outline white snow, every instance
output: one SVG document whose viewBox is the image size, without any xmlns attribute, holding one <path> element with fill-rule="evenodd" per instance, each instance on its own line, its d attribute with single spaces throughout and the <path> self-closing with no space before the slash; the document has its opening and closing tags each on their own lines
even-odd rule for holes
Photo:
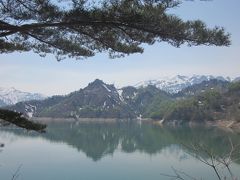
<svg viewBox="0 0 240 180">
<path fill-rule="evenodd" d="M 138 95 L 137 94 L 135 91 L 134 94 L 133 98 L 134 98 Z"/>
<path fill-rule="evenodd" d="M 106 106 L 106 101 L 104 101 L 103 108 L 107 107 Z"/>
<path fill-rule="evenodd" d="M 228 77 L 215 76 L 207 75 L 198 75 L 188 76 L 176 75 L 178 76 L 168 77 L 161 77 L 157 79 L 153 80 L 149 80 L 140 82 L 135 85 L 135 87 L 139 87 L 141 86 L 145 87 L 148 85 L 154 85 L 158 88 L 162 90 L 166 91 L 170 93 L 176 93 L 187 87 L 192 85 L 202 83 L 200 82 L 207 81 L 212 79 L 216 79 L 229 81 L 231 79 Z"/>
<path fill-rule="evenodd" d="M 34 112 L 37 110 L 37 107 L 30 104 L 25 104 L 25 112 L 26 114 L 29 118 L 33 117 Z"/>
<path fill-rule="evenodd" d="M 111 91 L 104 83 L 103 86 L 108 92 L 112 92 Z"/>
<path fill-rule="evenodd" d="M 26 113 L 29 118 L 32 118 L 33 116 L 33 112 L 30 112 Z"/>
<path fill-rule="evenodd" d="M 117 91 L 121 102 L 122 101 L 123 103 L 124 100 L 122 95 L 123 91 L 122 89 L 117 89 Z"/>
<path fill-rule="evenodd" d="M 21 91 L 16 89 L 12 87 L 10 88 L 6 88 L 0 87 L 0 98 L 4 103 L 8 105 L 12 105 L 22 101 L 37 100 L 41 100 L 46 98 L 45 96 L 37 93 L 30 93 Z"/>
</svg>

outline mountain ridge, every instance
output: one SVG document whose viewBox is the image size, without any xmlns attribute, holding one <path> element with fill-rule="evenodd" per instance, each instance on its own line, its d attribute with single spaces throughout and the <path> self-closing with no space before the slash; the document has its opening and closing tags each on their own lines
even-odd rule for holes
<svg viewBox="0 0 240 180">
<path fill-rule="evenodd" d="M 236 95 L 240 88 L 239 89 L 238 83 L 231 83 L 225 80 L 213 79 L 189 86 L 177 93 L 173 94 L 169 93 L 158 88 L 154 85 L 141 86 L 138 88 L 131 86 L 120 88 L 117 89 L 114 85 L 105 83 L 101 80 L 97 79 L 90 83 L 86 87 L 63 96 L 56 96 L 50 97 L 44 100 L 33 100 L 24 102 L 20 102 L 12 106 L 6 107 L 7 109 L 23 113 L 26 117 L 40 117 L 63 118 L 104 118 L 131 119 L 144 117 L 145 118 L 153 118 L 161 119 L 165 117 L 169 120 L 179 117 L 193 120 L 196 119 L 201 119 L 201 117 L 213 119 L 214 111 L 217 111 L 222 108 L 231 107 L 226 111 L 222 111 L 219 117 L 225 117 L 225 114 L 235 109 L 237 117 L 238 115 L 238 106 L 235 101 L 239 99 L 237 95 Z M 228 93 L 231 89 L 235 88 L 234 94 Z M 232 104 L 228 99 L 234 100 L 234 104 Z M 195 112 L 194 116 L 191 115 Z M 219 97 L 221 101 L 218 100 Z"/>
<path fill-rule="evenodd" d="M 180 75 L 175 75 L 177 76 L 167 77 L 163 77 L 156 79 L 148 80 L 140 82 L 134 85 L 134 87 L 138 87 L 142 86 L 144 87 L 148 85 L 154 85 L 160 89 L 172 94 L 173 94 L 177 93 L 185 88 L 186 88 L 195 84 L 199 84 L 204 81 L 208 81 L 212 79 L 218 79 L 216 80 L 226 81 L 230 82 L 234 80 L 229 77 L 218 76 L 208 75 L 194 75 L 190 76 Z"/>
<path fill-rule="evenodd" d="M 39 93 L 31 93 L 18 90 L 13 87 L 7 88 L 0 87 L 0 108 L 1 106 L 12 105 L 22 101 L 37 100 L 42 100 L 46 98 L 47 97 Z"/>
<path fill-rule="evenodd" d="M 62 117 L 69 118 L 67 117 L 77 118 L 81 117 L 86 118 L 92 118 L 96 117 L 107 118 L 135 118 L 141 115 L 144 110 L 145 106 L 150 103 L 157 94 L 163 97 L 168 97 L 167 93 L 160 90 L 154 86 L 150 85 L 146 87 L 137 89 L 133 87 L 126 87 L 119 89 L 115 88 L 115 86 L 107 84 L 97 78 L 96 80 L 88 84 L 88 86 L 84 88 L 64 96 L 54 96 L 41 101 L 35 100 L 24 102 L 20 102 L 12 106 L 8 106 L 7 109 L 20 112 L 29 117 Z"/>
</svg>

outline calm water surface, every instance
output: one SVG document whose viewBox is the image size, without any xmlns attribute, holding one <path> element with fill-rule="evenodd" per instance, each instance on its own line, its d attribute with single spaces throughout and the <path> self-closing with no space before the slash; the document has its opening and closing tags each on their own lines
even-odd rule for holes
<svg viewBox="0 0 240 180">
<path fill-rule="evenodd" d="M 215 174 L 205 165 L 197 160 L 189 149 L 185 148 L 182 144 L 188 145 L 194 142 L 203 143 L 217 155 L 222 155 L 229 149 L 229 137 L 235 144 L 240 143 L 240 135 L 235 133 L 227 132 L 212 128 L 196 128 L 182 127 L 175 128 L 154 126 L 150 124 L 126 123 L 70 123 L 60 123 L 49 123 L 46 134 L 31 133 L 18 129 L 0 128 L 0 142 L 5 144 L 4 148 L 0 148 L 0 180 L 11 180 L 12 176 L 19 166 L 21 166 L 17 180 L 96 180 L 162 180 L 169 179 L 160 173 L 173 174 L 171 167 L 181 170 L 195 177 L 212 180 L 216 179 Z M 240 161 L 236 160 L 231 167 L 234 173 L 240 177 Z"/>
</svg>

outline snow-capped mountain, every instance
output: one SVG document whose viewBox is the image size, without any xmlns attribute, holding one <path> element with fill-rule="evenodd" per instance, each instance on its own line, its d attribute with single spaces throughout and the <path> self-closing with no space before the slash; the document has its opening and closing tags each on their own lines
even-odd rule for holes
<svg viewBox="0 0 240 180">
<path fill-rule="evenodd" d="M 41 101 L 30 101 L 17 103 L 16 105 L 6 107 L 7 109 L 23 113 L 27 117 L 39 117 L 70 118 L 68 117 L 75 118 L 125 118 L 134 118 L 141 117 L 145 109 L 153 100 L 155 96 L 160 97 L 165 100 L 170 97 L 168 93 L 162 91 L 154 86 L 148 86 L 144 88 L 137 89 L 131 86 L 125 87 L 118 89 L 113 85 L 104 83 L 102 80 L 96 79 L 96 80 L 88 84 L 88 86 L 84 88 L 64 96 L 53 96 Z"/>
<path fill-rule="evenodd" d="M 175 76 L 177 77 L 166 79 L 160 79 L 153 81 L 148 81 L 138 85 L 146 86 L 137 88 L 132 86 L 129 86 L 118 89 L 112 84 L 107 84 L 98 79 L 90 83 L 84 88 L 78 90 L 66 95 L 60 96 L 54 96 L 41 100 L 27 101 L 18 103 L 15 105 L 5 107 L 9 110 L 20 112 L 27 117 L 39 117 L 62 118 L 117 118 L 122 119 L 135 118 L 147 116 L 158 111 L 157 109 L 166 103 L 173 100 L 182 99 L 193 97 L 198 97 L 198 95 L 213 89 L 220 93 L 224 93 L 228 91 L 228 87 L 230 79 L 221 77 L 205 76 L 194 76 L 190 77 L 184 76 Z M 160 89 L 168 90 L 170 92 L 179 92 L 176 94 L 172 95 Z"/>
<path fill-rule="evenodd" d="M 233 81 L 234 82 L 239 82 L 240 81 L 240 77 L 236 77 Z"/>
<path fill-rule="evenodd" d="M 1 106 L 12 105 L 22 101 L 37 100 L 42 100 L 46 98 L 45 96 L 41 94 L 35 93 L 24 92 L 16 89 L 12 87 L 10 88 L 4 88 L 0 87 L 0 108 Z"/>
<path fill-rule="evenodd" d="M 56 96 L 50 97 L 42 101 L 35 101 L 21 102 L 16 105 L 8 107 L 9 110 L 13 110 L 19 112 L 21 112 L 28 117 L 71 117 L 76 118 L 81 117 L 85 118 L 85 117 L 89 118 L 96 117 L 107 118 L 120 117 L 118 118 L 134 117 L 135 115 L 133 111 L 124 103 L 124 97 L 120 97 L 116 88 L 112 85 L 107 84 L 97 78 L 96 80 L 88 84 L 88 86 L 84 88 L 64 96 Z"/>
<path fill-rule="evenodd" d="M 167 92 L 172 93 L 176 93 L 180 91 L 185 88 L 195 84 L 199 84 L 204 81 L 208 81 L 214 79 L 216 79 L 224 81 L 231 81 L 231 78 L 227 77 L 218 76 L 206 75 L 198 75 L 188 76 L 176 75 L 178 76 L 170 77 L 163 77 L 155 80 L 151 80 L 143 81 L 135 85 L 135 87 L 139 87 L 142 86 L 144 87 L 148 85 L 154 85 L 158 88 Z"/>
</svg>

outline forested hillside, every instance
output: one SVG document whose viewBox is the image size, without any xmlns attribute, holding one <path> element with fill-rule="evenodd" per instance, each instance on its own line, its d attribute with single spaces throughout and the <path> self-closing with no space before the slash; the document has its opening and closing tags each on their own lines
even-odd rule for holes
<svg viewBox="0 0 240 180">
<path fill-rule="evenodd" d="M 240 121 L 240 82 L 236 82 L 234 83 L 224 84 L 224 86 L 221 85 L 222 83 L 215 84 L 215 87 L 211 86 L 205 86 L 209 87 L 195 94 L 190 95 L 191 93 L 185 96 L 186 89 L 181 93 L 184 94 L 180 99 L 178 95 L 178 97 L 171 101 L 167 101 L 159 104 L 158 109 L 156 106 L 154 111 L 150 112 L 150 117 L 156 119 L 163 119 L 167 121 L 176 121 L 180 122 L 189 121 L 196 121 L 203 122 L 201 121 L 224 120 L 229 120 Z"/>
<path fill-rule="evenodd" d="M 175 94 L 170 94 L 157 88 L 156 86 L 152 85 L 137 88 L 130 86 L 119 89 L 116 88 L 112 85 L 107 84 L 102 81 L 97 79 L 86 87 L 77 91 L 71 93 L 65 96 L 54 96 L 42 101 L 31 101 L 18 103 L 13 106 L 6 107 L 7 109 L 16 111 L 24 114 L 29 117 L 79 118 L 125 118 L 129 119 L 142 118 L 150 118 L 158 120 L 164 120 L 164 122 L 175 122 L 180 123 L 192 121 L 199 122 L 218 120 L 229 120 L 240 121 L 240 82 L 230 82 L 214 79 L 190 86 Z"/>
</svg>

